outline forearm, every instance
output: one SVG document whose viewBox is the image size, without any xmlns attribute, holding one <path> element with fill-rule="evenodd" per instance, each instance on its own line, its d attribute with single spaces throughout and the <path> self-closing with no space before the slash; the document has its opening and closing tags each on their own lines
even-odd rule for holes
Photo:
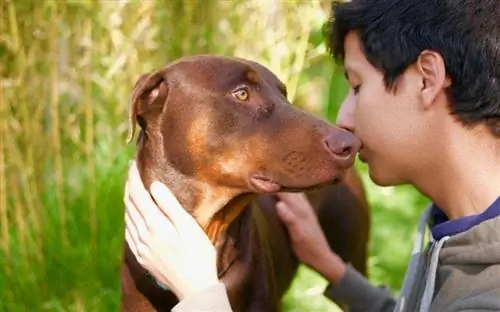
<svg viewBox="0 0 500 312">
<path fill-rule="evenodd" d="M 396 304 L 396 299 L 392 297 L 391 292 L 387 289 L 374 286 L 363 276 L 350 265 L 346 265 L 343 276 L 339 279 L 333 281 L 329 280 L 330 283 L 325 290 L 324 295 L 337 304 L 348 306 L 350 312 L 380 312 L 393 311 Z"/>
</svg>

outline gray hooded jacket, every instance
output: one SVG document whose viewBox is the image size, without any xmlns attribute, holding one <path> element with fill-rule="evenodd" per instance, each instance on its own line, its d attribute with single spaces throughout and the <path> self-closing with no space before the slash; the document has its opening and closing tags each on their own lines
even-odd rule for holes
<svg viewBox="0 0 500 312">
<path fill-rule="evenodd" d="M 351 312 L 361 311 L 376 312 L 381 311 L 412 312 L 493 311 L 500 311 L 500 216 L 489 219 L 461 233 L 451 236 L 445 236 L 435 241 L 431 235 L 426 233 L 427 226 L 430 222 L 430 216 L 431 206 L 424 213 L 421 219 L 410 262 L 406 274 L 400 296 L 397 300 L 392 297 L 387 289 L 375 287 L 351 267 L 339 284 L 335 286 L 329 285 L 324 294 L 335 302 L 345 304 L 350 307 Z"/>
</svg>

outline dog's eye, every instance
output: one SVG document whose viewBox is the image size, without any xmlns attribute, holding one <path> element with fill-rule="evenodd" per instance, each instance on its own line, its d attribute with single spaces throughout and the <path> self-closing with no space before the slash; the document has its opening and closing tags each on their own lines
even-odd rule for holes
<svg viewBox="0 0 500 312">
<path fill-rule="evenodd" d="M 247 89 L 245 88 L 240 88 L 232 92 L 232 95 L 238 99 L 238 100 L 243 101 L 248 101 L 249 97 L 249 93 Z"/>
</svg>

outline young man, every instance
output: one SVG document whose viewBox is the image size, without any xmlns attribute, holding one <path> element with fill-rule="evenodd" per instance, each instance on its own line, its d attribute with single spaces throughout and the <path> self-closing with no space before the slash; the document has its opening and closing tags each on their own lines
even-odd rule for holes
<svg viewBox="0 0 500 312">
<path fill-rule="evenodd" d="M 500 2 L 491 0 L 355 0 L 349 3 L 333 4 L 332 18 L 327 24 L 327 38 L 333 57 L 343 63 L 351 89 L 339 112 L 338 124 L 358 135 L 364 144 L 358 156 L 368 165 L 371 179 L 380 186 L 411 184 L 432 200 L 433 205 L 424 211 L 419 229 L 420 235 L 427 225 L 431 230 L 430 243 L 424 244 L 423 235 L 418 236 L 399 299 L 392 298 L 387 290 L 372 285 L 330 250 L 306 200 L 299 194 L 281 194 L 277 209 L 288 229 L 298 258 L 319 272 L 331 282 L 324 294 L 334 302 L 345 304 L 353 311 L 500 311 L 500 184 Z M 148 251 L 141 254 L 140 261 L 160 281 L 165 283 L 183 299 L 173 311 L 230 311 L 224 286 L 215 276 L 215 253 L 206 237 L 163 185 L 153 184 L 151 191 L 169 218 L 157 219 L 158 228 L 151 232 L 141 226 L 137 206 L 146 216 L 148 209 L 159 209 L 151 202 L 136 200 L 145 191 L 142 185 L 138 186 L 136 170 L 132 166 L 129 178 L 130 188 L 127 202 L 127 237 L 141 238 Z M 204 270 L 193 272 L 194 259 L 209 259 Z M 156 248 L 160 238 L 168 250 Z M 167 243 L 160 227 L 170 232 Z M 164 276 L 176 276 L 176 280 L 168 280 Z M 199 252 L 187 247 L 197 245 Z M 174 225 L 179 235 L 172 235 Z"/>
</svg>

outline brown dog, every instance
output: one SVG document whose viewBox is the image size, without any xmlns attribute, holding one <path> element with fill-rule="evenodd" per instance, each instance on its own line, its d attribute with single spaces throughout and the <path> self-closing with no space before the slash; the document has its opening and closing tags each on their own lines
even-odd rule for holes
<svg viewBox="0 0 500 312">
<path fill-rule="evenodd" d="M 183 58 L 158 71 L 140 77 L 134 88 L 130 113 L 131 130 L 129 140 L 133 137 L 137 122 L 140 127 L 136 158 L 141 178 L 147 188 L 155 180 L 165 183 L 205 230 L 217 249 L 219 278 L 226 284 L 234 311 L 280 311 L 280 300 L 292 281 L 298 265 L 288 240 L 287 232 L 274 210 L 275 199 L 271 194 L 281 191 L 309 191 L 309 198 L 317 210 L 320 221 L 333 250 L 366 275 L 367 246 L 369 229 L 369 215 L 364 193 L 359 177 L 350 168 L 360 144 L 354 135 L 293 107 L 287 100 L 285 86 L 275 75 L 263 66 L 251 61 L 235 58 L 201 55 Z M 122 310 L 138 312 L 147 311 L 169 311 L 178 302 L 173 294 L 159 286 L 137 262 L 126 245 L 122 270 Z M 341 185 L 332 185 L 345 177 Z"/>
</svg>

